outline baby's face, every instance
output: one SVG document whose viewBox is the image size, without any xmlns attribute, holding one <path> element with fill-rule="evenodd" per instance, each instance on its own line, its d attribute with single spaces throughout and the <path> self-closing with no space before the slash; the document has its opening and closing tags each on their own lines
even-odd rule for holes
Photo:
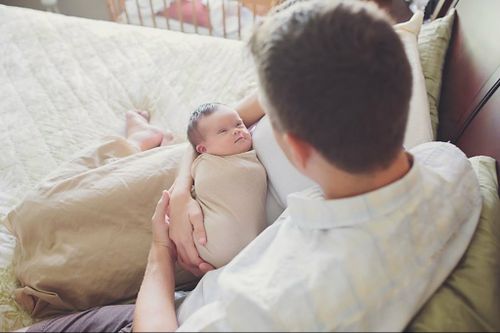
<svg viewBox="0 0 500 333">
<path fill-rule="evenodd" d="M 213 155 L 224 156 L 237 154 L 246 152 L 252 149 L 252 139 L 250 133 L 244 124 L 237 112 L 225 106 L 220 106 L 217 111 L 201 119 L 198 124 L 198 129 L 203 138 L 202 142 L 196 147 L 199 153 L 208 153 Z"/>
</svg>

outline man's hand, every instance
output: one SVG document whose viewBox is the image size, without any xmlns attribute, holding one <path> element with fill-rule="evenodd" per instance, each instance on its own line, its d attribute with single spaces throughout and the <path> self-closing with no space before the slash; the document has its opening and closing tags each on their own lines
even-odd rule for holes
<svg viewBox="0 0 500 333">
<path fill-rule="evenodd" d="M 182 268 L 199 277 L 209 271 L 215 268 L 200 258 L 194 242 L 195 239 L 202 245 L 206 244 L 207 240 L 204 226 L 202 210 L 198 203 L 191 197 L 190 193 L 176 193 L 173 191 L 170 202 L 170 224 L 169 237 L 175 245 L 177 250 L 177 259 Z"/>
<path fill-rule="evenodd" d="M 152 220 L 152 243 L 144 276 L 137 298 L 134 312 L 133 327 L 133 332 L 172 332 L 176 330 L 178 326 L 174 302 L 175 284 L 175 260 L 177 256 L 174 244 L 169 237 L 169 230 L 168 217 L 166 213 L 168 209 L 170 196 L 168 191 L 164 191 L 156 207 Z"/>
<path fill-rule="evenodd" d="M 177 256 L 177 252 L 174 243 L 170 240 L 169 235 L 169 218 L 167 214 L 168 209 L 170 200 L 170 195 L 168 191 L 163 191 L 162 195 L 156 207 L 154 214 L 152 218 L 152 238 L 153 246 L 159 246 L 163 247 L 168 248 L 170 256 L 175 263 Z"/>
</svg>

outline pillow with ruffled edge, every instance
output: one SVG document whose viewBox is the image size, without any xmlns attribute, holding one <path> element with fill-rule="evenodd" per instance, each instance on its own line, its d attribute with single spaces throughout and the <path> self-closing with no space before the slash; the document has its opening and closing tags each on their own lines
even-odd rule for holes
<svg viewBox="0 0 500 333">
<path fill-rule="evenodd" d="M 479 223 L 472 240 L 463 257 L 451 274 L 422 308 L 407 328 L 411 332 L 469 332 L 500 331 L 500 211 L 500 201 L 498 195 L 498 183 L 496 172 L 495 160 L 490 157 L 478 156 L 469 159 L 479 181 L 483 203 Z"/>
<path fill-rule="evenodd" d="M 455 11 L 453 8 L 446 16 L 434 20 L 423 25 L 418 36 L 418 49 L 423 72 L 429 105 L 433 134 L 435 139 L 437 136 L 437 131 L 439 120 L 438 113 L 438 109 L 441 90 L 442 76 L 443 68 L 445 63 L 446 53 L 450 42 L 455 15 Z"/>
<path fill-rule="evenodd" d="M 429 104 L 427 96 L 425 81 L 419 55 L 417 38 L 420 32 L 423 21 L 423 12 L 417 11 L 410 20 L 394 25 L 394 29 L 398 34 L 402 41 L 411 67 L 413 84 L 412 91 L 412 95 L 410 101 L 408 119 L 404 141 L 404 148 L 410 149 L 420 144 L 434 140 L 430 117 Z M 391 119 L 386 120 L 391 122 Z"/>
</svg>

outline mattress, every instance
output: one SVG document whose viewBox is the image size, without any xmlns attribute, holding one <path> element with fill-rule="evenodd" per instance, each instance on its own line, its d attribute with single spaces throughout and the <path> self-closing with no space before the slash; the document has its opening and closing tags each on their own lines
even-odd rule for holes
<svg viewBox="0 0 500 333">
<path fill-rule="evenodd" d="M 132 109 L 143 109 L 150 112 L 152 123 L 174 132 L 180 142 L 185 140 L 185 130 L 190 112 L 201 103 L 215 101 L 233 104 L 256 88 L 256 81 L 250 57 L 242 42 L 108 22 L 90 20 L 0 5 L 0 220 L 43 178 L 82 149 L 104 136 L 123 133 L 125 111 Z M 32 319 L 17 306 L 11 296 L 16 284 L 11 264 L 15 240 L 4 227 L 0 225 L 0 331 L 9 331 L 32 323 Z"/>
</svg>

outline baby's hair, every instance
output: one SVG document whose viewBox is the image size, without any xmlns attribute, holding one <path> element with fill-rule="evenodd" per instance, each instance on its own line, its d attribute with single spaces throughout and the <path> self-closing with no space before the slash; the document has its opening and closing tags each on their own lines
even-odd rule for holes
<svg viewBox="0 0 500 333">
<path fill-rule="evenodd" d="M 201 134 L 198 129 L 198 124 L 201 119 L 215 112 L 223 104 L 219 103 L 205 103 L 198 106 L 193 112 L 190 117 L 187 130 L 187 134 L 189 142 L 190 142 L 196 151 L 196 147 L 201 141 L 203 139 Z"/>
</svg>

